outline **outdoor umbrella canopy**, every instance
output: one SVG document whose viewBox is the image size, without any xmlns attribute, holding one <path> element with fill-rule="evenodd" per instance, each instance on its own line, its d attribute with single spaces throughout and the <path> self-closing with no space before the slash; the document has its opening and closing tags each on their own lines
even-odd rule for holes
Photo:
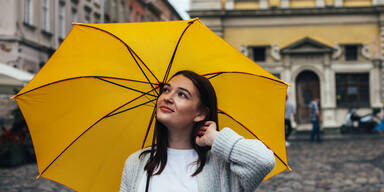
<svg viewBox="0 0 384 192">
<path fill-rule="evenodd" d="M 79 191 L 115 191 L 119 189 L 124 162 L 129 155 L 141 148 L 152 144 L 154 110 L 161 83 L 167 82 L 172 75 L 181 70 L 191 70 L 208 78 L 214 86 L 218 99 L 220 129 L 227 126 L 246 138 L 259 139 L 274 152 L 276 159 L 276 166 L 267 178 L 289 169 L 286 156 L 284 126 L 284 108 L 287 84 L 278 79 L 232 47 L 202 24 L 198 19 L 183 21 L 155 22 L 141 23 L 91 24 L 74 24 L 72 29 L 64 41 L 36 76 L 14 97 L 24 115 L 33 140 L 40 176 L 56 181 Z"/>
</svg>

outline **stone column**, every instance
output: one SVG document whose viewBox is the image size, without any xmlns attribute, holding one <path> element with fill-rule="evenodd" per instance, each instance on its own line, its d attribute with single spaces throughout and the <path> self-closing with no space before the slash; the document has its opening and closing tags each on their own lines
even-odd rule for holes
<svg viewBox="0 0 384 192">
<path fill-rule="evenodd" d="M 382 12 L 379 17 L 380 33 L 380 39 L 381 39 L 380 43 L 381 53 L 380 58 L 378 58 L 379 62 L 376 62 L 379 71 L 380 81 L 381 102 L 384 103 L 384 69 L 383 65 L 384 51 L 384 13 Z"/>
<path fill-rule="evenodd" d="M 377 59 L 373 59 L 372 61 L 373 67 L 370 72 L 370 87 L 371 85 L 370 91 L 370 95 L 371 107 L 377 107 L 381 108 L 382 107 L 382 103 L 383 93 L 380 93 L 380 89 L 383 90 L 382 88 L 383 85 L 382 80 L 383 82 L 383 77 L 380 77 L 380 72 L 382 72 L 382 66 L 381 68 L 382 63 L 381 60 Z M 380 80 L 381 78 L 381 82 Z"/>
<path fill-rule="evenodd" d="M 324 69 L 323 67 L 324 73 L 324 81 L 323 86 L 321 92 L 325 93 L 324 94 L 324 98 L 322 98 L 322 102 L 323 106 L 322 107 L 324 127 L 327 127 L 332 128 L 337 127 L 336 116 L 336 104 L 335 99 L 336 101 L 335 95 L 336 97 L 335 88 L 335 73 L 332 71 L 331 66 L 331 58 L 332 58 L 330 54 L 325 54 L 324 57 Z"/>
<path fill-rule="evenodd" d="M 342 7 L 343 5 L 343 0 L 335 0 L 334 2 L 334 6 L 337 7 Z"/>
<path fill-rule="evenodd" d="M 372 0 L 372 4 L 375 5 L 384 5 L 384 0 Z"/>
<path fill-rule="evenodd" d="M 323 0 L 316 0 L 316 7 L 322 7 L 320 8 L 325 7 L 325 1 Z"/>
<path fill-rule="evenodd" d="M 261 0 L 259 1 L 260 5 L 259 3 L 260 6 L 260 9 L 267 9 L 268 7 L 268 0 Z"/>
<path fill-rule="evenodd" d="M 289 2 L 290 4 L 289 0 L 281 0 L 281 8 L 289 8 L 290 6 L 290 5 Z"/>
<path fill-rule="evenodd" d="M 226 10 L 233 10 L 235 6 L 235 0 L 226 0 Z"/>
</svg>

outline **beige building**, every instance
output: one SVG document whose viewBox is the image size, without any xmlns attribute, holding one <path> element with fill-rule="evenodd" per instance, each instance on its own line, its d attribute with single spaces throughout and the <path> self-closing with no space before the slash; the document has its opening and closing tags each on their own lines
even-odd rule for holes
<svg viewBox="0 0 384 192">
<path fill-rule="evenodd" d="M 103 22 L 103 7 L 102 0 L 0 0 L 0 63 L 13 67 L 16 69 L 34 74 L 40 69 L 59 45 L 71 29 L 71 22 L 92 23 Z M 9 110 L 15 107 L 15 103 L 8 99 L 10 93 L 0 93 L 0 121 L 7 121 L 10 117 Z"/>
<path fill-rule="evenodd" d="M 382 62 L 384 47 L 384 1 L 378 0 L 241 0 L 191 0 L 191 9 L 189 13 L 191 17 L 198 17 L 209 27 L 225 40 L 248 56 L 261 66 L 291 85 L 288 89 L 289 100 L 296 106 L 297 110 L 296 116 L 297 128 L 302 130 L 310 129 L 310 125 L 308 105 L 312 98 L 319 97 L 321 101 L 323 124 L 325 128 L 341 127 L 349 108 L 357 108 L 360 115 L 371 112 L 372 108 L 383 106 L 384 94 L 384 71 Z"/>
</svg>

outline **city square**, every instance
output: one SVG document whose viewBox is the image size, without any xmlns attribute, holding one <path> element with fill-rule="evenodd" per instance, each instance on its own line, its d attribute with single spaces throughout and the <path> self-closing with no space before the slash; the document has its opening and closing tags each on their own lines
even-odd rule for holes
<svg viewBox="0 0 384 192">
<path fill-rule="evenodd" d="M 384 192 L 384 136 L 380 135 L 364 135 L 362 136 L 355 135 L 351 136 L 339 136 L 336 138 L 327 138 L 321 143 L 312 143 L 306 140 L 302 137 L 292 140 L 290 145 L 287 149 L 289 166 L 292 168 L 292 172 L 286 171 L 262 183 L 257 190 L 260 192 L 315 192 Z M 0 169 L 0 191 L 15 192 L 58 192 L 73 191 L 64 186 L 43 178 L 35 179 L 38 174 L 36 164 L 28 164 L 17 167 Z"/>
</svg>

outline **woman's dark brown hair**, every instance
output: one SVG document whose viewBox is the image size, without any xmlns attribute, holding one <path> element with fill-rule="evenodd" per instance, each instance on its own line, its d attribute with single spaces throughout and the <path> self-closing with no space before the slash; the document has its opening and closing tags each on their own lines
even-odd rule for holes
<svg viewBox="0 0 384 192">
<path fill-rule="evenodd" d="M 197 168 L 195 172 L 194 172 L 192 176 L 195 176 L 201 172 L 206 162 L 207 158 L 207 154 L 211 147 L 200 147 L 195 143 L 195 139 L 199 130 L 199 128 L 203 125 L 205 121 L 214 121 L 218 125 L 217 100 L 215 91 L 212 85 L 208 79 L 194 72 L 186 70 L 178 72 L 171 77 L 171 79 L 176 76 L 181 75 L 191 80 L 197 89 L 199 93 L 200 107 L 202 109 L 208 109 L 208 113 L 206 117 L 203 121 L 195 123 L 191 132 L 190 137 L 190 141 L 194 149 L 198 153 Z M 144 168 L 145 171 L 147 171 L 148 178 L 153 175 L 159 175 L 164 169 L 167 162 L 167 148 L 169 144 L 168 141 L 168 129 L 156 119 L 155 126 L 154 136 L 156 140 L 156 143 L 152 145 L 152 148 L 144 151 L 139 155 L 141 159 L 146 153 L 152 153 L 151 157 L 147 162 Z M 148 187 L 149 180 L 147 180 L 147 185 Z M 155 172 L 153 171 L 158 170 Z"/>
</svg>

